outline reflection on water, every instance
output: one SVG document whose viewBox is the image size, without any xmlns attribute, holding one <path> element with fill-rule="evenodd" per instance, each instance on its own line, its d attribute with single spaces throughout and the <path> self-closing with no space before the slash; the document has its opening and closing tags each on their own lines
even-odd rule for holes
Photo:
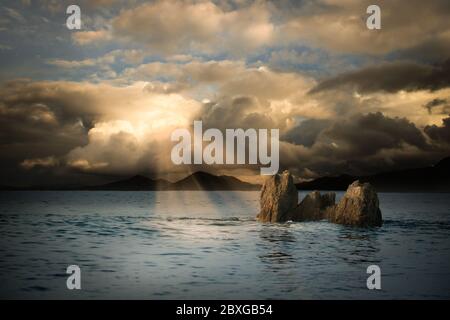
<svg viewBox="0 0 450 320">
<path fill-rule="evenodd" d="M 286 268 L 286 264 L 293 264 L 295 261 L 292 254 L 292 250 L 295 248 L 292 244 L 296 242 L 293 234 L 291 233 L 289 228 L 290 224 L 281 224 L 273 226 L 273 225 L 266 224 L 261 228 L 260 233 L 261 242 L 260 246 L 263 253 L 259 255 L 261 261 L 271 272 L 276 272 L 283 268 Z"/>
<path fill-rule="evenodd" d="M 344 244 L 338 247 L 349 248 L 348 252 L 342 253 L 341 257 L 343 261 L 351 264 L 354 263 L 381 264 L 378 253 L 380 246 L 378 242 L 378 228 L 363 229 L 359 228 L 354 228 L 342 227 L 339 237 L 339 242 Z"/>
<path fill-rule="evenodd" d="M 450 197 L 445 194 L 379 194 L 385 222 L 383 227 L 370 229 L 353 228 L 332 224 L 325 221 L 315 222 L 276 224 L 261 224 L 254 220 L 259 207 L 258 192 L 2 192 L 0 196 L 0 298 L 71 298 L 210 299 L 298 299 L 321 298 L 341 299 L 364 298 L 450 298 Z M 77 263 L 82 269 L 82 290 L 76 292 L 65 289 L 66 266 Z M 366 287 L 366 268 L 372 264 L 380 265 L 382 272 L 382 291 L 369 291 Z"/>
</svg>

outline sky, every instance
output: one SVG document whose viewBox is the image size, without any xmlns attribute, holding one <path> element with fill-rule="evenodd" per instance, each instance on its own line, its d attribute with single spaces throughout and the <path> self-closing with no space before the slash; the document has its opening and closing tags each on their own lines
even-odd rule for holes
<svg viewBox="0 0 450 320">
<path fill-rule="evenodd" d="M 174 180 L 196 170 L 236 176 L 247 181 L 259 182 L 259 168 L 244 165 L 176 166 L 170 160 L 171 147 L 170 133 L 177 128 L 191 128 L 194 120 L 202 120 L 204 128 L 275 128 L 280 130 L 280 170 L 290 169 L 297 180 L 308 180 L 322 176 L 346 173 L 360 175 L 405 168 L 431 165 L 450 154 L 450 4 L 447 0 L 366 1 L 360 0 L 249 1 L 243 0 L 194 1 L 138 1 L 102 0 L 80 1 L 33 0 L 0 2 L 0 185 L 43 185 L 94 184 L 139 174 Z M 381 7 L 381 30 L 368 30 L 366 7 L 375 3 Z M 68 30 L 66 8 L 75 3 L 81 8 L 81 30 Z"/>
</svg>

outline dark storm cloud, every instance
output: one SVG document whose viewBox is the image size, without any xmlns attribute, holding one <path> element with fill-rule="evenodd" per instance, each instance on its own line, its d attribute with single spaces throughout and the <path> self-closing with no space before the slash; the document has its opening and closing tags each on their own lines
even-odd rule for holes
<svg viewBox="0 0 450 320">
<path fill-rule="evenodd" d="M 391 149 L 398 148 L 404 143 L 423 149 L 428 147 L 424 136 L 420 130 L 411 122 L 405 118 L 392 118 L 384 116 L 381 112 L 371 113 L 365 115 L 357 115 L 347 120 L 335 122 L 329 129 L 324 131 L 323 136 L 338 144 L 337 152 L 355 157 L 371 155 L 383 149 Z"/>
<path fill-rule="evenodd" d="M 241 129 L 254 128 L 256 129 L 261 128 L 275 128 L 275 124 L 273 119 L 262 112 L 264 108 L 256 97 L 242 96 L 240 97 L 228 98 L 222 99 L 217 102 L 212 102 L 204 104 L 202 109 L 198 117 L 202 120 L 205 128 L 217 128 L 221 129 L 234 128 L 243 128 Z"/>
<path fill-rule="evenodd" d="M 112 114 L 116 112 L 126 112 L 120 105 L 115 107 L 111 102 L 117 102 L 123 94 L 120 88 L 103 85 L 94 85 L 85 83 L 41 81 L 37 82 L 26 80 L 16 80 L 3 83 L 0 87 L 0 171 L 2 178 L 2 184 L 12 185 L 36 184 L 61 182 L 61 178 L 66 183 L 77 183 L 83 179 L 90 180 L 79 169 L 76 175 L 77 166 L 67 167 L 68 156 L 73 150 L 88 145 L 89 141 L 88 131 L 107 114 Z M 104 148 L 103 153 L 107 154 L 111 150 Z M 92 182 L 97 178 L 93 177 Z"/>
<path fill-rule="evenodd" d="M 447 34 L 444 36 L 437 36 L 431 39 L 429 39 L 415 46 L 405 49 L 400 50 L 392 54 L 395 58 L 400 59 L 408 59 L 410 60 L 427 62 L 434 61 L 444 61 L 450 57 L 450 39 Z"/>
<path fill-rule="evenodd" d="M 294 127 L 285 133 L 281 138 L 283 140 L 295 144 L 310 147 L 314 144 L 318 136 L 324 129 L 328 127 L 331 122 L 330 120 L 312 119 L 303 120 L 299 125 Z"/>
<path fill-rule="evenodd" d="M 344 87 L 349 87 L 359 92 L 365 93 L 381 91 L 392 93 L 402 90 L 409 91 L 424 90 L 428 90 L 432 91 L 442 89 L 450 86 L 450 59 L 440 64 L 432 65 L 419 64 L 411 62 L 399 62 L 385 63 L 380 65 L 367 67 L 356 71 L 349 72 L 324 80 L 311 90 L 310 93 L 317 93 L 322 91 L 338 89 Z"/>
<path fill-rule="evenodd" d="M 438 126 L 434 125 L 430 126 L 426 126 L 424 129 L 425 133 L 432 139 L 436 141 L 445 143 L 446 144 L 450 145 L 450 116 L 444 119 L 443 118 L 443 122 L 442 126 Z"/>
<path fill-rule="evenodd" d="M 281 148 L 280 158 L 282 167 L 294 168 L 295 172 L 300 173 L 307 169 L 320 176 L 346 173 L 353 174 L 366 174 L 398 169 L 407 166 L 412 167 L 432 164 L 449 153 L 449 148 L 428 143 L 424 134 L 416 125 L 405 118 L 392 118 L 379 113 L 359 114 L 355 115 L 350 118 L 341 118 L 329 123 L 315 138 L 315 142 L 308 148 Z M 443 138 L 444 129 L 439 126 L 439 132 L 436 128 L 430 129 L 440 133 L 439 138 Z"/>
<path fill-rule="evenodd" d="M 59 146 L 53 150 L 57 153 L 64 153 L 75 145 L 79 145 L 84 139 L 93 116 L 80 110 L 80 103 L 87 102 L 80 97 L 75 97 L 76 93 L 65 90 L 63 86 L 38 84 L 23 80 L 6 82 L 0 89 L 0 125 L 2 129 L 0 133 L 0 144 L 7 145 L 30 143 L 43 145 L 37 150 L 53 149 L 53 145 Z"/>
<path fill-rule="evenodd" d="M 51 180 L 50 166 L 54 171 L 58 171 L 59 164 L 57 158 L 63 156 L 73 148 L 87 143 L 87 128 L 82 125 L 82 118 L 88 116 L 75 113 L 76 106 L 71 107 L 70 93 L 64 100 L 64 90 L 59 91 L 55 88 L 35 85 L 25 80 L 7 82 L 0 87 L 0 172 L 3 178 L 2 184 L 25 184 L 39 177 L 39 182 Z M 36 168 L 31 175 L 28 170 Z M 25 162 L 26 159 L 35 159 Z M 21 167 L 21 163 L 26 165 Z"/>
<path fill-rule="evenodd" d="M 80 119 L 80 117 L 84 117 L 86 122 L 92 121 L 92 118 L 99 114 L 98 109 L 90 107 L 95 103 L 95 98 L 86 91 L 86 87 L 81 84 L 77 84 L 66 82 L 35 82 L 24 79 L 5 82 L 0 87 L 0 103 L 12 113 L 22 114 L 28 114 L 30 110 L 27 108 L 35 108 L 40 105 L 42 111 L 46 110 L 48 114 L 53 116 L 55 121 L 65 123 Z"/>
<path fill-rule="evenodd" d="M 418 167 L 432 164 L 444 157 L 450 152 L 449 148 L 432 141 L 428 141 L 423 131 L 407 118 L 391 117 L 384 115 L 380 112 L 365 114 L 356 114 L 350 117 L 341 116 L 335 119 L 308 119 L 304 120 L 290 130 L 280 129 L 280 170 L 289 169 L 295 174 L 302 177 L 313 177 L 346 173 L 358 175 L 400 169 L 406 167 Z M 267 128 L 278 124 L 260 111 L 258 120 L 250 123 L 249 116 L 258 104 L 256 99 L 248 97 L 242 97 L 204 105 L 201 115 L 205 127 L 230 128 Z M 435 131 L 436 138 L 443 139 L 444 128 L 429 128 L 428 131 Z"/>
<path fill-rule="evenodd" d="M 432 114 L 433 110 L 436 109 L 441 109 L 439 113 L 442 114 L 446 114 L 450 113 L 450 106 L 447 99 L 435 98 L 424 105 L 424 109 L 425 107 L 427 109 L 429 114 Z"/>
</svg>

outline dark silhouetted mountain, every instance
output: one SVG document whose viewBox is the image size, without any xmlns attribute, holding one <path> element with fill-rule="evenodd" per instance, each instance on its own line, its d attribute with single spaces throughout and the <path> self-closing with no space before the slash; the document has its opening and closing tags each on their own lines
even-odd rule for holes
<svg viewBox="0 0 450 320">
<path fill-rule="evenodd" d="M 190 190 L 259 190 L 261 186 L 244 182 L 234 177 L 228 176 L 217 176 L 203 172 L 196 172 L 174 183 L 161 179 L 151 179 L 144 176 L 138 175 L 122 180 L 100 185 L 90 186 L 34 186 L 22 188 L 16 187 L 0 186 L 0 190 L 88 190 L 92 191 L 99 190 L 134 191 Z"/>
<path fill-rule="evenodd" d="M 260 186 L 247 183 L 230 176 L 217 176 L 203 172 L 196 172 L 174 183 L 161 179 L 155 180 L 139 175 L 127 179 L 114 182 L 103 185 L 85 188 L 88 190 L 121 190 L 125 191 L 154 190 L 259 190 Z"/>
<path fill-rule="evenodd" d="M 223 176 L 217 176 L 204 172 L 199 171 L 194 173 L 183 179 L 178 181 L 172 185 L 175 190 L 259 190 L 260 186 L 244 182 L 234 177 L 222 175 Z"/>
<path fill-rule="evenodd" d="M 346 190 L 351 183 L 356 180 L 363 182 L 369 182 L 375 187 L 377 191 L 394 192 L 450 192 L 450 156 L 443 159 L 433 166 L 421 168 L 409 169 L 387 172 L 364 176 L 357 176 L 343 175 L 332 177 L 323 177 L 310 181 L 296 184 L 298 190 Z M 96 186 L 33 186 L 24 188 L 18 187 L 0 186 L 0 190 L 112 190 L 135 191 L 174 190 L 259 190 L 261 186 L 244 182 L 232 176 L 217 176 L 204 172 L 198 171 L 174 183 L 161 179 L 152 179 L 139 175 L 126 179 Z"/>
<path fill-rule="evenodd" d="M 369 182 L 375 187 L 377 191 L 394 192 L 450 192 L 450 157 L 443 159 L 433 166 L 420 168 L 408 169 L 396 171 L 385 172 L 372 175 L 362 176 L 356 176 L 342 175 L 334 177 L 324 177 L 309 181 L 296 184 L 298 190 L 346 190 L 349 184 L 355 180 L 359 180 L 363 182 Z"/>
</svg>

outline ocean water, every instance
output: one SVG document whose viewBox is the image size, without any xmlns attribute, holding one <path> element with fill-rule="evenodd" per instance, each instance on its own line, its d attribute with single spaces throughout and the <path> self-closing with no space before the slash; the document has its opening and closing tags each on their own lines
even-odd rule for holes
<svg viewBox="0 0 450 320">
<path fill-rule="evenodd" d="M 65 299 L 299 299 L 450 299 L 450 194 L 437 194 L 379 193 L 384 224 L 381 228 L 362 229 L 332 224 L 324 221 L 316 222 L 273 224 L 258 223 L 254 218 L 259 208 L 259 192 L 191 192 L 187 191 L 145 192 L 97 192 L 29 191 L 29 192 L 0 192 L 0 298 L 40 299 L 44 298 Z M 68 290 L 66 286 L 66 267 L 73 264 L 81 267 L 81 290 Z M 381 290 L 367 290 L 367 266 L 377 264 L 381 269 Z"/>
</svg>

